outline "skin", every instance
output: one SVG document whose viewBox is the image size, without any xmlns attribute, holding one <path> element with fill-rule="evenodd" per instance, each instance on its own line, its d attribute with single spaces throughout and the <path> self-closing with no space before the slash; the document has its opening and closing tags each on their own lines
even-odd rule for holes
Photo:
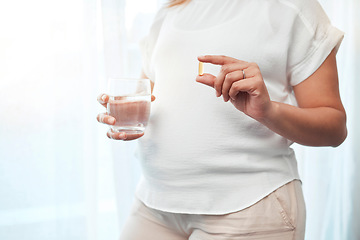
<svg viewBox="0 0 360 240">
<path fill-rule="evenodd" d="M 346 114 L 340 98 L 338 83 L 338 77 L 335 51 L 332 51 L 327 58 L 314 74 L 299 84 L 293 87 L 294 93 L 298 103 L 298 107 L 273 101 L 270 98 L 259 68 L 256 63 L 250 63 L 225 56 L 199 56 L 198 60 L 204 62 L 223 66 L 220 74 L 216 77 L 210 74 L 205 74 L 196 78 L 197 82 L 213 87 L 216 91 L 217 97 L 223 96 L 225 102 L 229 101 L 239 110 L 266 126 L 273 131 L 288 139 L 303 145 L 314 146 L 331 146 L 335 147 L 341 144 L 345 140 L 347 135 L 346 120 Z M 246 79 L 243 79 L 243 70 L 245 71 Z"/>
<path fill-rule="evenodd" d="M 314 146 L 331 146 L 335 147 L 341 144 L 345 140 L 347 135 L 346 120 L 346 114 L 340 98 L 338 82 L 338 77 L 336 61 L 336 55 L 333 50 L 314 74 L 299 84 L 293 87 L 294 93 L 298 103 L 298 107 L 282 103 L 271 101 L 259 67 L 256 63 L 251 63 L 225 56 L 220 56 L 210 55 L 197 57 L 199 61 L 223 66 L 218 76 L 214 76 L 210 74 L 205 74 L 201 76 L 197 76 L 196 81 L 205 85 L 212 87 L 216 90 L 216 96 L 219 97 L 223 96 L 225 102 L 231 101 L 235 108 L 261 123 L 280 135 L 290 140 L 303 145 Z M 110 131 L 106 134 L 109 138 L 121 140 L 131 140 L 139 138 L 143 135 L 126 135 L 126 133 L 114 133 Z M 111 125 L 115 123 L 115 119 L 105 113 L 99 114 L 97 118 L 99 122 Z M 105 107 L 108 100 L 108 96 L 102 93 L 97 100 Z M 243 79 L 243 69 L 247 78 Z M 152 102 L 156 97 L 152 96 Z M 144 73 L 141 77 L 146 77 Z"/>
</svg>

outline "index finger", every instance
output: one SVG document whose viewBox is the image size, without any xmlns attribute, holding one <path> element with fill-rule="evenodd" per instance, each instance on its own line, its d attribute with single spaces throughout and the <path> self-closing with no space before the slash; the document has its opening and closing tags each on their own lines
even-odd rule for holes
<svg viewBox="0 0 360 240">
<path fill-rule="evenodd" d="M 242 61 L 231 57 L 230 57 L 222 55 L 206 55 L 204 56 L 200 56 L 199 55 L 198 60 L 202 62 L 215 64 L 218 65 L 223 65 L 227 64 Z"/>
<path fill-rule="evenodd" d="M 109 99 L 109 96 L 105 94 L 100 94 L 97 98 L 97 100 L 100 104 L 106 108 L 107 107 L 107 103 Z"/>
</svg>

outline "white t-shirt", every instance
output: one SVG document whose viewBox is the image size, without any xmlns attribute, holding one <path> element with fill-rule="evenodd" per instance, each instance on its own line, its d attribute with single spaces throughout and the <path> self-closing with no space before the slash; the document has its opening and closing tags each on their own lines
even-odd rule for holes
<svg viewBox="0 0 360 240">
<path fill-rule="evenodd" d="M 291 87 L 300 83 L 314 73 L 333 49 L 338 49 L 344 34 L 332 26 L 320 5 L 314 0 L 192 0 L 189 4 L 171 8 L 163 8 L 158 13 L 149 34 L 142 43 L 142 47 L 145 73 L 155 82 L 154 94 L 157 98 L 152 107 L 152 115 L 144 137 L 140 141 L 139 156 L 143 169 L 143 175 L 136 192 L 137 197 L 149 207 L 170 212 L 200 214 L 223 214 L 241 210 L 257 202 L 282 185 L 294 179 L 299 179 L 296 160 L 293 150 L 289 147 L 291 142 L 239 111 L 229 102 L 225 103 L 222 98 L 216 98 L 214 89 L 194 81 L 198 73 L 197 56 L 210 54 L 223 55 L 258 64 L 272 101 L 296 105 Z M 205 63 L 205 72 L 217 75 L 220 67 Z"/>
</svg>

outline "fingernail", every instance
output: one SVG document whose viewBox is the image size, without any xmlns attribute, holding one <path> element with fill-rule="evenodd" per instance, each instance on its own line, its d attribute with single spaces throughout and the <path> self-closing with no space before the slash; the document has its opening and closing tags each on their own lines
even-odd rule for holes
<svg viewBox="0 0 360 240">
<path fill-rule="evenodd" d="M 115 119 L 114 118 L 110 118 L 109 121 L 110 124 L 114 124 L 115 123 Z"/>
<path fill-rule="evenodd" d="M 104 101 L 106 101 L 106 95 L 104 95 L 101 97 L 102 101 L 106 102 Z"/>
</svg>

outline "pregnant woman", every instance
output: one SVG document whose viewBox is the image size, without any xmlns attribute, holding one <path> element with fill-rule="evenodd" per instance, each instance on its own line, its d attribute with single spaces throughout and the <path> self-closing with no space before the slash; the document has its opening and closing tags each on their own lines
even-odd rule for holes
<svg viewBox="0 0 360 240">
<path fill-rule="evenodd" d="M 176 0 L 170 2 L 159 11 L 148 35 L 142 43 L 144 77 L 152 81 L 156 97 L 151 118 L 145 135 L 107 132 L 109 138 L 123 140 L 139 139 L 139 157 L 142 165 L 143 175 L 136 191 L 136 200 L 120 240 L 211 240 L 276 239 L 283 240 L 304 239 L 305 227 L 305 205 L 295 155 L 290 146 L 293 142 L 309 146 L 339 146 L 347 136 L 346 115 L 339 94 L 336 54 L 344 34 L 332 26 L 317 0 Z M 104 114 L 98 114 L 98 121 L 110 125 L 114 124 L 114 117 Z M 204 63 L 205 75 L 197 75 L 199 61 Z M 109 97 L 103 93 L 98 99 L 105 107 Z"/>
</svg>

